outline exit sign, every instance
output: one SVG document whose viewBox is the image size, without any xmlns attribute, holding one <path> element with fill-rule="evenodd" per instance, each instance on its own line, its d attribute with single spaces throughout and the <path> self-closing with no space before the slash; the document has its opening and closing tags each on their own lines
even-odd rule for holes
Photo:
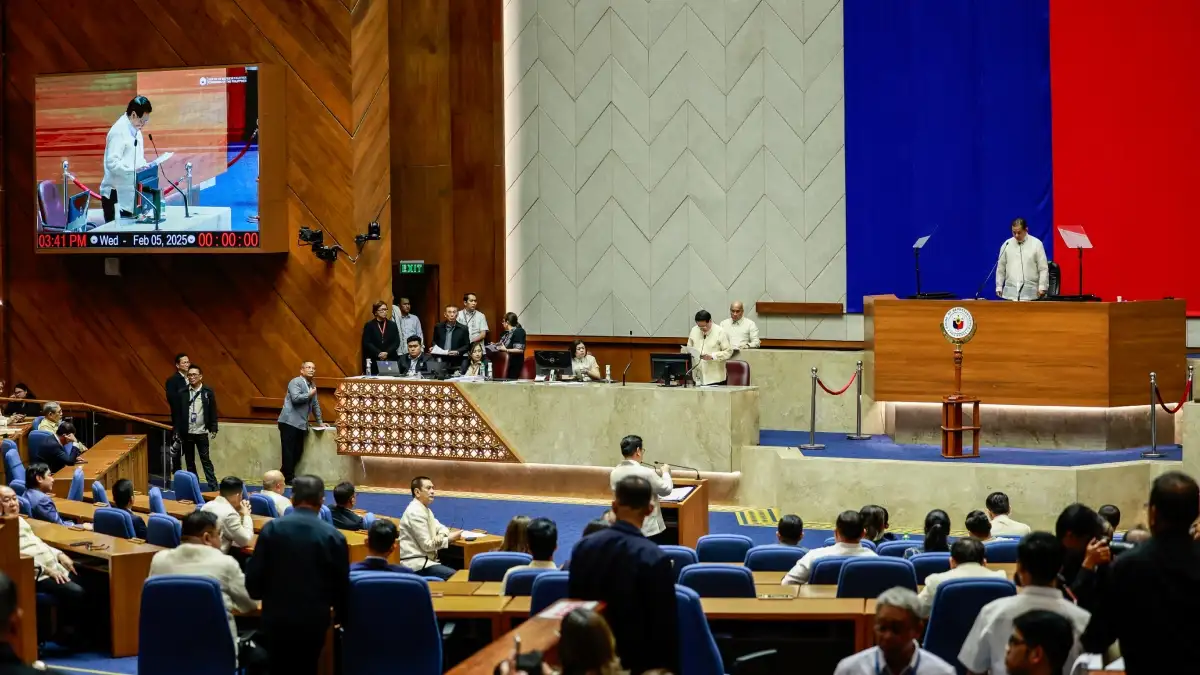
<svg viewBox="0 0 1200 675">
<path fill-rule="evenodd" d="M 399 265 L 401 274 L 424 274 L 424 261 L 409 260 L 411 261 L 400 261 Z"/>
</svg>

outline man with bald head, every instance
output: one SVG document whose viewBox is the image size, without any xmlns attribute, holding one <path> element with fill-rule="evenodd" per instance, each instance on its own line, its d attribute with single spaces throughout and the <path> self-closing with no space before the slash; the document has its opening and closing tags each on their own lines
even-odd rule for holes
<svg viewBox="0 0 1200 675">
<path fill-rule="evenodd" d="M 315 415 L 317 426 L 324 426 L 315 383 L 315 364 L 309 360 L 301 364 L 300 374 L 289 382 L 282 410 L 277 422 L 281 439 L 282 461 L 281 471 L 286 484 L 291 485 L 298 464 L 303 453 L 310 415 Z"/>
<path fill-rule="evenodd" d="M 291 500 L 285 496 L 285 478 L 282 472 L 277 470 L 269 470 L 262 475 L 263 487 L 260 494 L 271 500 L 274 504 L 278 515 L 282 516 L 287 508 L 292 506 Z"/>
<path fill-rule="evenodd" d="M 744 317 L 744 307 L 742 302 L 734 301 L 730 307 L 730 317 L 721 322 L 720 326 L 727 336 L 733 349 L 738 350 L 759 348 L 761 344 L 757 325 L 751 320 Z"/>
</svg>

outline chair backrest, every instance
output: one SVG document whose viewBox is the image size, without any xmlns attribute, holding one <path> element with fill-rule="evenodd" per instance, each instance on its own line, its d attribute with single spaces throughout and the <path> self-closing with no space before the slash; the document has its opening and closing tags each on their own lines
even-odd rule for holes
<svg viewBox="0 0 1200 675">
<path fill-rule="evenodd" d="M 58 444 L 53 434 L 43 431 L 37 429 L 37 422 L 35 421 L 31 430 L 28 434 L 28 458 L 31 463 L 42 461 L 40 455 L 42 448 L 51 443 Z"/>
<path fill-rule="evenodd" d="M 195 474 L 184 470 L 175 471 L 173 478 L 173 483 L 176 499 L 182 501 L 191 501 L 198 507 L 202 506 L 206 503 L 200 489 L 198 478 Z"/>
<path fill-rule="evenodd" d="M 273 500 L 259 493 L 255 493 L 250 495 L 249 501 L 251 513 L 255 515 L 275 518 L 279 517 L 275 504 Z"/>
<path fill-rule="evenodd" d="M 327 523 L 332 524 L 332 516 L 330 508 L 326 505 L 322 504 L 319 511 L 319 517 Z"/>
<path fill-rule="evenodd" d="M 19 503 L 19 513 L 23 515 L 30 516 L 31 514 L 31 506 L 29 501 L 26 497 L 22 495 L 18 495 L 17 499 Z"/>
<path fill-rule="evenodd" d="M 142 591 L 139 625 L 139 647 L 137 672 L 147 675 L 211 675 L 215 673 L 232 673 L 236 669 L 237 660 L 219 582 L 212 578 L 187 575 L 166 575 L 147 578 Z M 180 640 L 179 635 L 187 635 L 188 639 Z"/>
<path fill-rule="evenodd" d="M 134 527 L 131 514 L 123 510 L 107 506 L 96 509 L 94 515 L 94 531 L 106 535 L 129 539 L 135 536 Z"/>
<path fill-rule="evenodd" d="M 1048 273 L 1048 283 L 1047 296 L 1059 296 L 1061 287 L 1061 269 L 1057 262 L 1051 261 L 1047 261 Z"/>
<path fill-rule="evenodd" d="M 43 420 L 44 420 L 44 416 L 40 415 L 33 419 L 30 433 L 32 438 L 32 433 L 38 432 L 38 428 Z M 54 435 L 47 432 L 40 432 L 45 434 Z"/>
<path fill-rule="evenodd" d="M 1013 563 L 1017 562 L 1017 551 L 1020 541 L 1013 539 L 1004 539 L 984 544 L 986 561 L 990 563 Z"/>
<path fill-rule="evenodd" d="M 509 574 L 504 590 L 506 595 L 511 596 L 530 596 L 536 578 L 540 575 L 554 570 L 547 568 L 528 568 L 526 569 L 516 570 Z"/>
<path fill-rule="evenodd" d="M 697 542 L 696 551 L 699 561 L 703 563 L 717 562 L 732 563 L 740 563 L 744 561 L 746 554 L 753 546 L 753 541 L 747 535 L 731 534 L 712 534 L 701 536 Z"/>
<path fill-rule="evenodd" d="M 875 543 L 867 539 L 864 538 L 860 540 L 860 544 L 864 547 L 871 549 L 873 551 L 877 551 L 878 547 Z M 833 537 L 829 537 L 824 541 L 824 546 L 831 546 L 836 543 L 836 539 Z"/>
<path fill-rule="evenodd" d="M 677 584 L 680 573 L 687 565 L 694 564 L 698 562 L 697 552 L 689 547 L 674 545 L 661 545 L 659 550 L 672 560 L 674 580 Z"/>
<path fill-rule="evenodd" d="M 443 670 L 443 660 L 441 634 L 433 608 L 429 586 L 426 580 L 415 575 L 401 575 L 385 572 L 364 571 L 351 573 L 342 641 L 342 672 L 346 675 L 372 675 L 378 673 L 403 673 L 407 675 L 440 675 Z M 393 644 L 402 635 L 404 656 L 399 662 L 394 651 L 378 647 L 383 644 Z"/>
<path fill-rule="evenodd" d="M 93 502 L 97 504 L 110 504 L 104 484 L 98 481 L 93 481 L 91 488 Z"/>
<path fill-rule="evenodd" d="M 1015 586 L 1007 580 L 994 578 L 962 578 L 945 581 L 937 586 L 924 641 L 924 648 L 951 663 L 957 663 L 957 656 L 982 607 L 993 600 L 1014 595 L 1016 591 Z"/>
<path fill-rule="evenodd" d="M 148 492 L 149 500 L 149 506 L 151 514 L 167 514 L 160 487 L 155 486 L 150 488 Z"/>
<path fill-rule="evenodd" d="M 799 559 L 809 552 L 806 548 L 796 546 L 774 545 L 760 545 L 752 548 L 746 553 L 745 567 L 753 572 L 762 571 L 781 571 L 786 572 L 791 570 Z"/>
<path fill-rule="evenodd" d="M 843 563 L 854 557 L 848 556 L 831 556 L 817 559 L 810 570 L 809 584 L 830 585 L 837 584 Z"/>
<path fill-rule="evenodd" d="M 76 467 L 72 475 L 72 479 L 67 498 L 76 501 L 83 501 L 84 481 L 83 471 L 82 467 Z"/>
<path fill-rule="evenodd" d="M 750 367 L 747 362 L 739 360 L 727 360 L 726 364 L 727 386 L 750 386 L 751 382 L 750 373 Z"/>
<path fill-rule="evenodd" d="M 905 551 L 916 546 L 920 546 L 920 542 L 916 542 L 909 540 L 895 540 L 893 541 L 885 541 L 877 546 L 876 551 L 879 556 L 892 557 L 903 557 Z"/>
<path fill-rule="evenodd" d="M 168 515 L 153 513 L 149 515 L 147 526 L 147 543 L 168 548 L 173 548 L 179 546 L 181 539 L 181 520 Z"/>
<path fill-rule="evenodd" d="M 498 351 L 487 354 L 487 357 L 491 364 L 493 379 L 507 379 L 509 364 L 511 354 L 505 351 Z"/>
<path fill-rule="evenodd" d="M 749 569 L 739 566 L 712 564 L 714 565 L 699 564 L 689 566 L 681 572 L 678 584 L 693 589 L 702 597 L 714 597 L 755 598 L 756 594 L 753 575 Z"/>
<path fill-rule="evenodd" d="M 884 591 L 893 587 L 900 586 L 916 592 L 917 587 L 915 571 L 911 562 L 902 558 L 871 556 L 848 558 L 842 566 L 838 581 L 837 598 L 876 598 Z"/>
<path fill-rule="evenodd" d="M 525 380 L 530 380 L 534 379 L 536 372 L 536 368 L 534 360 L 532 356 L 525 358 L 520 375 L 520 379 Z"/>
<path fill-rule="evenodd" d="M 11 481 L 10 486 L 18 496 L 23 496 L 26 490 L 26 486 L 25 481 L 20 479 L 15 480 Z"/>
<path fill-rule="evenodd" d="M 42 231 L 51 232 L 61 232 L 66 229 L 67 219 L 63 198 L 59 193 L 58 186 L 54 180 L 43 180 L 38 185 L 39 213 Z"/>
<path fill-rule="evenodd" d="M 534 616 L 559 600 L 567 598 L 569 590 L 569 571 L 548 571 L 545 573 L 537 576 L 533 583 L 531 595 L 531 609 L 530 616 Z"/>
<path fill-rule="evenodd" d="M 950 554 L 941 552 L 932 552 L 930 553 L 922 553 L 914 555 L 910 560 L 914 567 L 918 585 L 923 585 L 930 574 L 948 572 L 950 568 Z"/>
<path fill-rule="evenodd" d="M 676 585 L 675 592 L 677 607 L 677 624 L 680 672 L 689 675 L 724 675 L 724 666 L 721 654 L 701 605 L 700 595 L 692 589 L 681 585 Z"/>
<path fill-rule="evenodd" d="M 532 556 L 524 553 L 506 552 L 497 552 L 493 551 L 475 555 L 471 560 L 468 576 L 468 581 L 481 582 L 497 582 L 502 581 L 505 573 L 512 567 L 529 564 L 532 560 Z"/>
<path fill-rule="evenodd" d="M 25 481 L 25 469 L 21 459 L 19 450 L 15 443 L 9 439 L 0 440 L 0 446 L 4 451 L 4 465 L 6 476 L 6 484 L 10 484 L 15 480 Z"/>
</svg>

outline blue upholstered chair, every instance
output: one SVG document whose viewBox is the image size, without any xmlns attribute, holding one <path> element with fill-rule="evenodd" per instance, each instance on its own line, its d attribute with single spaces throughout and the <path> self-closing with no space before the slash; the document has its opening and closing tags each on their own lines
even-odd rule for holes
<svg viewBox="0 0 1200 675">
<path fill-rule="evenodd" d="M 251 513 L 255 515 L 275 518 L 279 517 L 274 501 L 264 495 L 258 493 L 250 494 L 249 502 Z"/>
<path fill-rule="evenodd" d="M 363 529 L 368 530 L 371 526 L 377 519 L 377 516 L 372 512 L 367 512 L 363 517 Z"/>
<path fill-rule="evenodd" d="M 172 483 L 174 487 L 176 499 L 180 501 L 189 501 L 195 504 L 198 508 L 204 505 L 205 501 L 201 491 L 199 482 L 197 476 L 190 472 L 183 470 L 178 470 L 173 476 Z"/>
<path fill-rule="evenodd" d="M 681 572 L 678 584 L 693 589 L 702 597 L 718 597 L 755 598 L 756 594 L 753 575 L 751 571 L 745 567 L 728 565 L 709 565 L 699 564 L 687 567 Z"/>
<path fill-rule="evenodd" d="M 104 485 L 98 481 L 93 481 L 91 487 L 92 501 L 98 505 L 102 504 L 106 505 L 110 503 Z"/>
<path fill-rule="evenodd" d="M 176 548 L 181 542 L 181 521 L 171 516 L 162 514 L 153 513 L 148 516 L 147 527 L 147 543 L 168 548 Z"/>
<path fill-rule="evenodd" d="M 31 506 L 29 501 L 26 497 L 22 495 L 18 495 L 17 499 L 19 503 L 19 512 L 21 515 L 30 516 L 31 514 Z"/>
<path fill-rule="evenodd" d="M 884 591 L 893 587 L 900 586 L 916 592 L 917 587 L 915 571 L 911 562 L 902 558 L 861 556 L 849 558 L 843 563 L 838 581 L 837 598 L 876 598 Z"/>
<path fill-rule="evenodd" d="M 844 562 L 854 558 L 849 556 L 829 556 L 816 560 L 810 571 L 810 577 L 808 583 L 818 585 L 836 585 L 840 576 L 841 568 Z"/>
<path fill-rule="evenodd" d="M 992 578 L 965 578 L 948 580 L 938 585 L 935 595 L 923 645 L 926 649 L 950 663 L 957 663 L 957 656 L 982 607 L 993 600 L 1014 595 L 1016 591 L 1015 586 L 1007 580 Z"/>
<path fill-rule="evenodd" d="M 25 480 L 25 469 L 21 459 L 17 445 L 10 439 L 3 439 L 0 443 L 0 447 L 3 451 L 4 465 L 6 477 L 6 484 L 11 484 L 13 480 Z"/>
<path fill-rule="evenodd" d="M 877 551 L 877 545 L 873 542 L 864 538 L 860 540 L 860 544 L 864 547 L 868 548 L 873 551 Z M 828 537 L 823 544 L 827 547 L 834 545 L 836 541 L 835 537 Z"/>
<path fill-rule="evenodd" d="M 713 534 L 700 537 L 697 543 L 696 552 L 700 563 L 740 563 L 744 561 L 746 554 L 753 545 L 753 541 L 747 535 L 731 534 Z"/>
<path fill-rule="evenodd" d="M 468 580 L 474 582 L 501 582 L 508 569 L 520 565 L 527 565 L 533 560 L 531 555 L 523 553 L 493 551 L 475 555 L 472 559 L 469 567 Z"/>
<path fill-rule="evenodd" d="M 986 561 L 990 563 L 1013 563 L 1017 562 L 1017 550 L 1020 542 L 1016 539 L 1003 539 L 991 542 L 984 544 Z"/>
<path fill-rule="evenodd" d="M 887 541 L 877 546 L 876 551 L 879 556 L 902 558 L 905 551 L 916 546 L 919 546 L 921 542 L 915 542 L 911 540 L 896 540 L 892 541 Z"/>
<path fill-rule="evenodd" d="M 697 563 L 699 560 L 696 551 L 688 547 L 675 545 L 661 545 L 659 548 L 666 556 L 672 560 L 672 564 L 674 576 L 674 581 L 677 582 L 681 571 L 688 565 Z"/>
<path fill-rule="evenodd" d="M 761 545 L 754 547 L 747 552 L 745 560 L 745 567 L 753 572 L 764 571 L 790 571 L 795 565 L 798 560 L 808 553 L 808 549 L 796 546 L 774 545 Z"/>
<path fill-rule="evenodd" d="M 323 504 L 320 508 L 319 513 L 319 517 L 326 522 L 332 525 L 333 524 L 331 511 L 328 506 Z"/>
<path fill-rule="evenodd" d="M 346 605 L 347 609 L 342 636 L 342 672 L 346 675 L 373 675 L 386 672 L 407 675 L 440 675 L 443 671 L 441 634 L 433 608 L 429 586 L 425 579 L 414 575 L 400 575 L 384 572 L 356 572 L 351 575 Z M 391 650 L 377 648 L 382 644 L 394 644 L 400 639 L 405 655 L 402 660 Z M 402 606 L 405 611 L 395 611 Z"/>
<path fill-rule="evenodd" d="M 160 488 L 156 486 L 150 488 L 148 493 L 149 501 L 150 514 L 158 514 L 167 515 L 167 513 Z"/>
<path fill-rule="evenodd" d="M 83 501 L 84 487 L 83 467 L 76 467 L 73 473 L 71 482 L 67 498 L 74 501 Z"/>
<path fill-rule="evenodd" d="M 531 596 L 533 585 L 537 577 L 542 574 L 555 571 L 549 568 L 528 568 L 526 569 L 516 570 L 511 573 L 503 590 L 506 596 Z"/>
<path fill-rule="evenodd" d="M 10 486 L 18 496 L 23 496 L 26 490 L 26 485 L 24 480 L 20 479 L 16 479 L 10 482 Z"/>
<path fill-rule="evenodd" d="M 37 431 L 41 423 L 44 419 L 44 416 L 39 415 L 33 419 L 30 433 Z M 45 433 L 50 433 L 48 432 L 42 432 Z"/>
<path fill-rule="evenodd" d="M 124 510 L 105 506 L 96 509 L 94 515 L 94 531 L 101 534 L 128 539 L 135 537 L 135 532 L 131 514 Z"/>
<path fill-rule="evenodd" d="M 164 575 L 147 579 L 142 591 L 139 627 L 139 648 L 137 670 L 141 675 L 210 675 L 236 672 L 237 659 L 227 620 L 220 584 L 216 579 L 187 575 Z M 180 640 L 179 635 L 187 635 L 188 639 Z"/>
<path fill-rule="evenodd" d="M 946 572 L 950 570 L 950 554 L 939 552 L 915 554 L 909 561 L 913 564 L 916 575 L 918 585 L 923 585 L 926 579 L 930 574 Z"/>
<path fill-rule="evenodd" d="M 569 571 L 548 571 L 545 573 L 537 576 L 533 583 L 531 595 L 531 616 L 536 615 L 559 600 L 567 598 L 569 589 Z"/>
<path fill-rule="evenodd" d="M 40 451 L 43 446 L 52 443 L 57 444 L 54 434 L 48 432 L 37 430 L 36 423 L 28 434 L 27 441 L 27 448 L 29 453 L 28 460 L 31 464 L 42 461 L 39 456 Z"/>
<path fill-rule="evenodd" d="M 677 621 L 680 673 L 687 675 L 725 675 L 723 659 L 703 610 L 701 602 L 701 596 L 692 589 L 681 585 L 676 585 Z M 774 657 L 777 650 L 767 650 L 739 657 L 735 662 L 732 673 L 738 673 L 742 666 L 749 662 Z"/>
</svg>

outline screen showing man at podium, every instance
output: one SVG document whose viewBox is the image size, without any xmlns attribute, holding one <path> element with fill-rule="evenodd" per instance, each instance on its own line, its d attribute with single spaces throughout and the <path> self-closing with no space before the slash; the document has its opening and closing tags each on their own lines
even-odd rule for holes
<svg viewBox="0 0 1200 675">
<path fill-rule="evenodd" d="M 1004 299 L 1015 301 L 1033 300 L 1045 296 L 1049 285 L 1048 262 L 1042 242 L 1028 233 L 1027 224 L 1024 218 L 1016 218 L 1011 225 L 1012 237 L 1005 241 L 1000 250 L 996 271 L 996 295 Z"/>
<path fill-rule="evenodd" d="M 36 245 L 39 250 L 68 249 L 187 248 L 206 249 L 259 248 L 259 215 L 258 70 L 256 66 L 40 76 L 36 81 L 36 155 L 38 214 Z"/>
</svg>

